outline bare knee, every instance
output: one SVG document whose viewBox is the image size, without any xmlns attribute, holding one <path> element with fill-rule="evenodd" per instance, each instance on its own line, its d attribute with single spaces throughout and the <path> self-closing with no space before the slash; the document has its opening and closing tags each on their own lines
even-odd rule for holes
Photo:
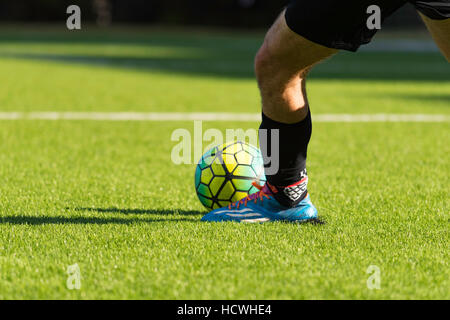
<svg viewBox="0 0 450 320">
<path fill-rule="evenodd" d="M 302 59 L 297 56 L 295 60 L 290 57 L 280 53 L 274 48 L 270 48 L 266 41 L 258 51 L 255 57 L 254 66 L 255 74 L 260 88 L 263 89 L 268 85 L 274 90 L 276 91 L 277 87 L 282 88 L 288 83 L 305 77 L 312 64 L 306 59 Z"/>
</svg>

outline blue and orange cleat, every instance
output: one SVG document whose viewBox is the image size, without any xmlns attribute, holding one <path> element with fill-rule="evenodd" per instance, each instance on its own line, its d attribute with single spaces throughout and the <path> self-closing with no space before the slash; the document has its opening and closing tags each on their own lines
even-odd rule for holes
<svg viewBox="0 0 450 320">
<path fill-rule="evenodd" d="M 305 222 L 317 220 L 317 210 L 311 202 L 309 194 L 295 207 L 289 208 L 282 206 L 273 196 L 273 194 L 267 182 L 264 186 L 260 186 L 255 183 L 253 185 L 260 190 L 239 201 L 222 208 L 216 209 L 205 215 L 201 220 L 204 221 L 214 222 L 231 221 L 252 223 L 259 222 L 278 221 Z"/>
</svg>

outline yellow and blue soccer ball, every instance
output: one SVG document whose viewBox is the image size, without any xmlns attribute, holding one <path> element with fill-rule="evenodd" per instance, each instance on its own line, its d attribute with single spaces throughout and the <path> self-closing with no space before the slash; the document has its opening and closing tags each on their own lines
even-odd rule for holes
<svg viewBox="0 0 450 320">
<path fill-rule="evenodd" d="M 259 191 L 251 183 L 255 181 L 262 186 L 265 182 L 263 159 L 260 150 L 253 146 L 244 142 L 237 141 L 228 143 L 212 148 L 205 153 L 200 160 L 196 168 L 195 177 L 195 186 L 197 195 L 201 203 L 208 209 L 214 209 L 226 206 L 231 203 L 240 200 L 248 195 Z"/>
</svg>

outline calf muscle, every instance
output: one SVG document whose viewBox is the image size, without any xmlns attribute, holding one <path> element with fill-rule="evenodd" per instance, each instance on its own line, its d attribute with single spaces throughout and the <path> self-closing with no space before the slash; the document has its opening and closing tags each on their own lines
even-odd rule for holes
<svg viewBox="0 0 450 320">
<path fill-rule="evenodd" d="M 285 123 L 294 123 L 303 120 L 306 116 L 308 112 L 308 103 L 306 95 L 306 75 L 312 66 L 337 52 L 337 50 L 325 47 L 314 43 L 302 37 L 290 30 L 285 21 L 283 12 L 268 32 L 266 36 L 263 44 L 256 56 L 255 63 L 255 71 L 261 93 L 263 109 L 264 113 L 273 120 Z"/>
</svg>

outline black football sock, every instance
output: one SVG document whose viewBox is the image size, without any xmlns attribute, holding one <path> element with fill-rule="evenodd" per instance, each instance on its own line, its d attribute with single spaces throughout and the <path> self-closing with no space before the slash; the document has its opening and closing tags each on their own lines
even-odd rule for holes
<svg viewBox="0 0 450 320">
<path fill-rule="evenodd" d="M 306 168 L 307 147 L 311 137 L 312 127 L 310 111 L 308 111 L 307 117 L 298 123 L 290 124 L 280 123 L 269 118 L 263 113 L 260 129 L 265 129 L 267 133 L 263 136 L 260 131 L 260 146 L 264 159 L 266 170 L 266 178 L 270 185 L 276 188 L 271 188 L 274 193 L 275 199 L 281 204 L 288 207 L 293 207 L 303 200 L 307 194 L 307 184 L 308 180 Z M 278 129 L 279 137 L 279 170 L 274 174 L 268 174 L 268 163 L 274 155 L 270 155 L 271 145 L 271 130 Z M 261 139 L 261 137 L 267 137 L 267 139 Z"/>
</svg>

